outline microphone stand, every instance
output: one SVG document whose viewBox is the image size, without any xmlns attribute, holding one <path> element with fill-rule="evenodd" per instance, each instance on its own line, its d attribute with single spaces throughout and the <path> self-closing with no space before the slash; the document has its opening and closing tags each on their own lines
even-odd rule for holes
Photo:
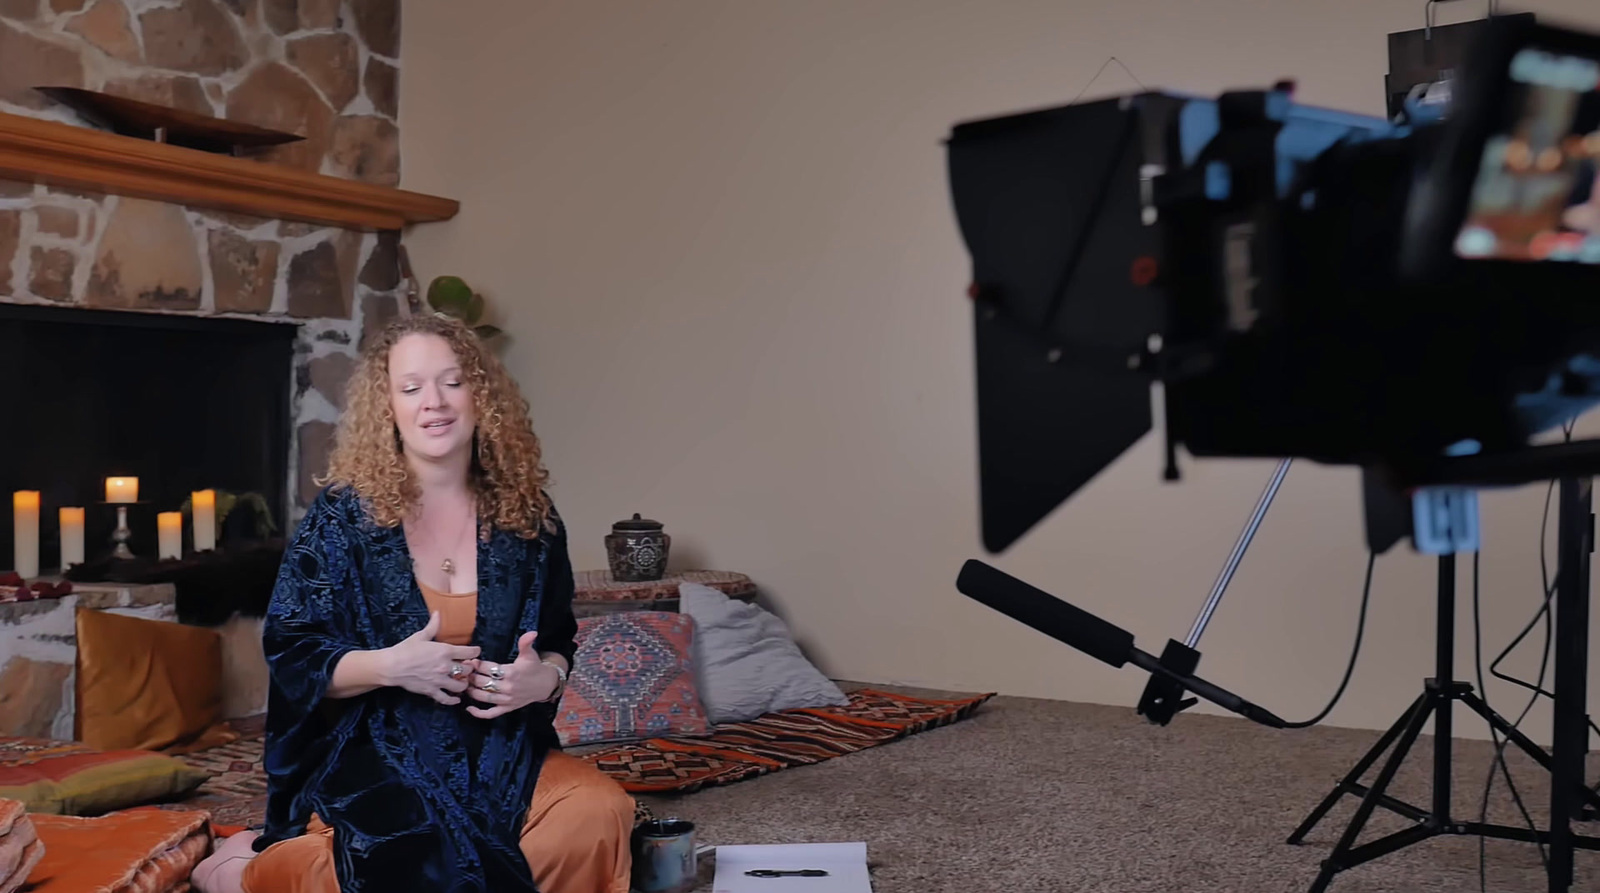
<svg viewBox="0 0 1600 893">
<path fill-rule="evenodd" d="M 1189 675 L 1195 672 L 1201 655 L 1196 646 L 1281 485 L 1293 460 L 1286 458 L 1281 461 L 1259 498 L 1252 515 L 1247 522 L 1184 642 L 1168 641 L 1159 660 L 1160 664 L 1174 674 Z M 1196 698 L 1183 699 L 1184 689 L 1171 674 L 1153 673 L 1138 703 L 1137 712 L 1155 724 L 1166 726 L 1175 714 L 1197 703 Z"/>
</svg>

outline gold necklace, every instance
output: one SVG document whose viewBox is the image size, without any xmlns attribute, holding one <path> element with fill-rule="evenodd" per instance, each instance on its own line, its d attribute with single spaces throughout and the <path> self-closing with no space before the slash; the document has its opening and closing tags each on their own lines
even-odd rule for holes
<svg viewBox="0 0 1600 893">
<path fill-rule="evenodd" d="M 440 569 L 448 576 L 453 576 L 455 566 L 452 557 L 447 555 L 440 563 Z M 469 512 L 466 520 L 463 525 L 462 533 L 464 533 L 471 523 L 476 514 L 474 506 Z M 451 548 L 459 545 L 461 534 L 459 533 Z"/>
</svg>

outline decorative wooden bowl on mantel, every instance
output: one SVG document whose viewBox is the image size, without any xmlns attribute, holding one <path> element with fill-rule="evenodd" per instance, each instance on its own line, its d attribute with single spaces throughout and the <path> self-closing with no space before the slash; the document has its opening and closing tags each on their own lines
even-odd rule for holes
<svg viewBox="0 0 1600 893">
<path fill-rule="evenodd" d="M 69 87 L 35 87 L 34 89 L 74 109 L 91 122 L 120 134 L 214 153 L 239 155 L 248 149 L 268 147 L 303 140 L 303 136 L 91 90 Z"/>
</svg>

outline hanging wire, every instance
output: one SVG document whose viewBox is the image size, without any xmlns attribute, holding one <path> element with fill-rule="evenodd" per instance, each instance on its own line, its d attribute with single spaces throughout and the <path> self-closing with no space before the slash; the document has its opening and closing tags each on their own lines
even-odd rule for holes
<svg viewBox="0 0 1600 893">
<path fill-rule="evenodd" d="M 1442 3 L 1453 2 L 1453 0 L 1426 0 L 1424 14 L 1425 21 L 1424 36 L 1425 40 L 1431 40 L 1431 33 L 1435 23 L 1434 7 Z M 1499 0 L 1486 0 L 1485 17 L 1489 18 L 1499 14 Z"/>
<path fill-rule="evenodd" d="M 1074 103 L 1083 96 L 1110 64 L 1114 63 L 1122 69 L 1142 90 L 1148 92 L 1149 88 L 1119 59 L 1115 56 L 1110 56 L 1099 68 L 1074 98 L 1067 103 L 1069 105 Z"/>
</svg>

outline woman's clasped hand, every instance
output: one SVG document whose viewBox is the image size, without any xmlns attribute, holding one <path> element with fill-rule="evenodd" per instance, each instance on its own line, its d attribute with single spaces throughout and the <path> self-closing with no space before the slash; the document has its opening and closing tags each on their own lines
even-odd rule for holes
<svg viewBox="0 0 1600 893">
<path fill-rule="evenodd" d="M 519 639 L 516 658 L 510 663 L 497 663 L 481 660 L 478 646 L 453 645 L 435 640 L 441 621 L 439 613 L 434 611 L 425 627 L 383 652 L 379 671 L 383 684 L 402 688 L 446 705 L 459 704 L 464 693 L 484 706 L 468 706 L 468 712 L 481 719 L 492 719 L 532 704 L 550 701 L 561 685 L 561 674 L 535 651 L 536 631 L 525 632 Z"/>
<path fill-rule="evenodd" d="M 466 711 L 480 718 L 491 719 L 535 703 L 548 701 L 553 697 L 561 683 L 561 676 L 554 667 L 541 660 L 534 647 L 537 631 L 530 631 L 520 636 L 516 659 L 507 665 L 485 661 L 474 661 L 474 672 L 471 678 L 470 697 L 491 706 L 484 708 L 469 705 Z"/>
<path fill-rule="evenodd" d="M 424 628 L 385 650 L 380 671 L 385 684 L 428 697 L 444 705 L 460 704 L 461 694 L 467 690 L 473 674 L 477 672 L 480 650 L 477 646 L 455 645 L 434 641 L 441 623 L 439 612 L 433 612 L 429 622 Z"/>
</svg>

